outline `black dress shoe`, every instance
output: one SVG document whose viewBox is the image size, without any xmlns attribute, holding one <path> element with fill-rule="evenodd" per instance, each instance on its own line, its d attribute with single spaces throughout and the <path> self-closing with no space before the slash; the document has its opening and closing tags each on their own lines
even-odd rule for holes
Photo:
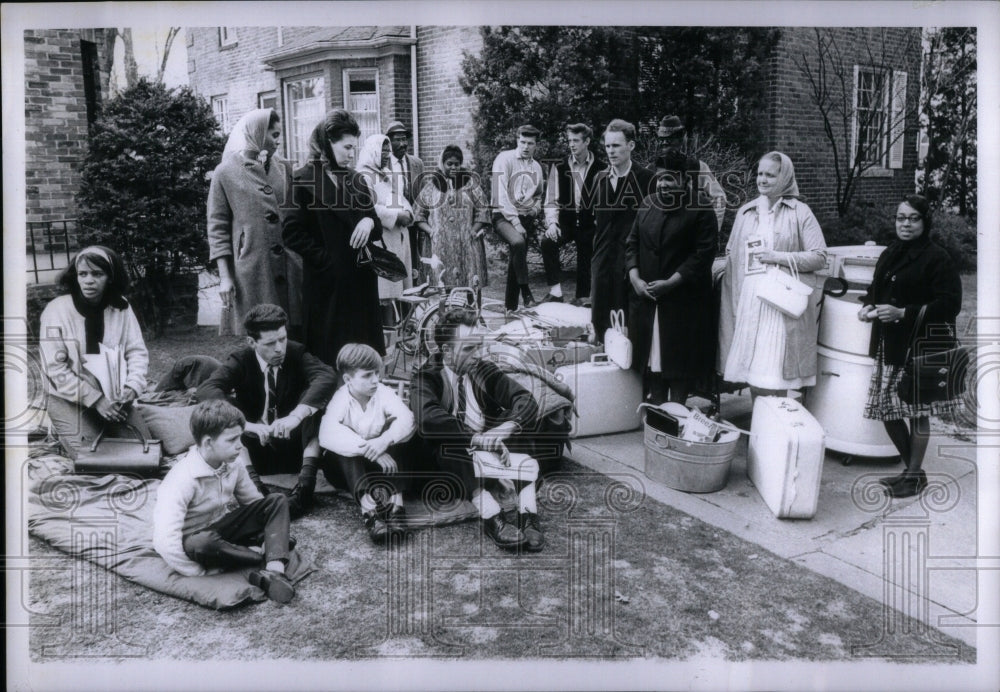
<svg viewBox="0 0 1000 692">
<path fill-rule="evenodd" d="M 405 530 L 407 526 L 406 511 L 404 506 L 400 505 L 393 505 L 388 511 L 385 516 L 385 521 L 390 531 L 397 532 Z"/>
<path fill-rule="evenodd" d="M 892 476 L 884 477 L 878 480 L 878 483 L 885 486 L 891 486 L 896 484 L 900 481 L 906 476 L 905 472 Z"/>
<path fill-rule="evenodd" d="M 545 303 L 549 302 L 560 303 L 564 303 L 564 296 L 556 296 L 550 293 L 540 302 Z"/>
<path fill-rule="evenodd" d="M 294 518 L 302 516 L 308 513 L 313 509 L 314 503 L 314 491 L 315 483 L 304 483 L 300 481 L 293 489 L 289 496 L 289 507 L 290 515 Z"/>
<path fill-rule="evenodd" d="M 897 482 L 886 487 L 886 492 L 890 497 L 897 498 L 904 498 L 918 495 L 927 487 L 927 480 L 925 472 L 921 470 L 914 474 L 909 474 L 905 475 Z"/>
<path fill-rule="evenodd" d="M 487 519 L 482 520 L 484 533 L 500 548 L 507 549 L 516 549 L 526 541 L 524 533 L 513 524 L 506 521 L 501 512 Z"/>
<path fill-rule="evenodd" d="M 281 573 L 263 569 L 251 572 L 249 576 L 249 583 L 260 588 L 264 591 L 269 599 L 281 603 L 287 603 L 291 601 L 295 594 L 294 586 L 287 576 Z"/>
<path fill-rule="evenodd" d="M 523 300 L 523 308 L 531 308 L 537 305 L 537 301 L 530 295 L 525 296 Z"/>
<path fill-rule="evenodd" d="M 376 543 L 381 543 L 385 541 L 388 534 L 388 527 L 385 521 L 375 513 L 367 513 L 363 515 L 363 522 L 371 540 Z"/>
<path fill-rule="evenodd" d="M 529 552 L 538 552 L 543 549 L 545 542 L 545 538 L 541 531 L 537 514 L 532 512 L 524 512 L 518 514 L 518 525 L 525 537 L 525 542 L 521 548 Z"/>
</svg>

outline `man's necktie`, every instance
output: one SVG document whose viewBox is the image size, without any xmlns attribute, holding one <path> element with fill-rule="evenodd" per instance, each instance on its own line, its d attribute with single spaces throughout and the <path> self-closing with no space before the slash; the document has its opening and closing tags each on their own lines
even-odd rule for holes
<svg viewBox="0 0 1000 692">
<path fill-rule="evenodd" d="M 402 191 L 404 198 L 409 199 L 409 185 L 408 174 L 406 166 L 405 158 L 398 158 L 400 168 L 402 175 Z"/>
<path fill-rule="evenodd" d="M 267 409 L 265 412 L 265 424 L 269 424 L 273 423 L 276 417 L 277 401 L 276 382 L 277 366 L 268 366 L 266 378 L 267 390 Z"/>
<path fill-rule="evenodd" d="M 465 377 L 463 376 L 458 379 L 457 389 L 458 387 L 457 400 L 458 400 L 457 417 L 463 422 L 465 422 L 466 404 L 466 388 Z"/>
</svg>

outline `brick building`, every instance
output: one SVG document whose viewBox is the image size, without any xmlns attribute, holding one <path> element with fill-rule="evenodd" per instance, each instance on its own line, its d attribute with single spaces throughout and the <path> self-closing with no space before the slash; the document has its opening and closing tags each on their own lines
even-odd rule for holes
<svg viewBox="0 0 1000 692">
<path fill-rule="evenodd" d="M 24 32 L 25 50 L 25 113 L 26 209 L 28 223 L 59 222 L 76 217 L 75 195 L 79 187 L 81 165 L 87 150 L 89 124 L 93 121 L 108 90 L 110 66 L 106 54 L 106 30 L 102 29 L 75 30 L 29 30 Z"/>
<path fill-rule="evenodd" d="M 428 163 L 434 163 L 447 143 L 457 142 L 471 153 L 475 137 L 472 121 L 475 99 L 466 95 L 459 84 L 462 54 L 479 52 L 483 46 L 478 26 L 370 26 L 339 28 L 292 27 L 287 28 L 219 27 L 187 29 L 190 86 L 211 102 L 225 131 L 248 109 L 274 106 L 283 117 L 285 156 L 297 162 L 305 161 L 307 135 L 327 110 L 345 106 L 357 116 L 364 136 L 383 131 L 393 119 L 408 123 L 414 131 L 414 152 Z M 850 142 L 839 142 L 840 155 L 858 150 L 857 141 L 883 144 L 866 148 L 878 161 L 858 179 L 856 199 L 888 200 L 913 189 L 917 159 L 919 78 L 921 53 L 919 28 L 862 29 L 841 28 L 824 30 L 836 44 L 839 70 L 843 70 L 850 93 L 831 96 L 863 116 L 849 115 Z M 795 162 L 801 190 L 820 219 L 836 215 L 833 152 L 801 66 L 818 67 L 816 30 L 808 28 L 784 28 L 768 62 L 769 97 L 761 148 L 783 150 Z M 623 28 L 623 40 L 642 30 Z"/>
<path fill-rule="evenodd" d="M 236 27 L 191 28 L 187 30 L 189 86 L 210 101 L 224 131 L 228 130 L 242 114 L 256 107 L 274 107 L 282 116 L 284 154 L 292 161 L 305 162 L 310 131 L 328 110 L 343 106 L 352 111 L 358 120 L 363 136 L 384 131 L 392 120 L 400 120 L 413 127 L 415 154 L 433 161 L 447 143 L 458 141 L 470 150 L 474 135 L 471 121 L 472 99 L 464 94 L 458 82 L 462 50 L 476 50 L 482 45 L 477 27 L 443 27 L 373 26 L 332 28 L 300 27 L 266 28 Z"/>
<path fill-rule="evenodd" d="M 820 62 L 817 50 L 820 35 L 831 49 L 825 60 L 831 102 L 846 105 L 850 143 L 837 139 L 840 157 L 861 147 L 873 164 L 858 179 L 854 200 L 897 200 L 904 194 L 914 192 L 919 146 L 918 111 L 922 47 L 920 28 L 823 28 L 819 35 L 813 28 L 784 28 L 769 62 L 768 109 L 765 138 L 766 149 L 784 151 L 794 162 L 800 190 L 819 219 L 836 217 L 834 152 L 824 131 L 823 119 L 812 98 L 812 89 L 803 67 L 807 67 L 815 74 Z M 845 129 L 845 118 L 835 112 L 831 119 L 836 133 Z M 844 74 L 849 94 L 840 92 L 838 71 Z M 842 157 L 839 169 L 846 169 Z"/>
</svg>

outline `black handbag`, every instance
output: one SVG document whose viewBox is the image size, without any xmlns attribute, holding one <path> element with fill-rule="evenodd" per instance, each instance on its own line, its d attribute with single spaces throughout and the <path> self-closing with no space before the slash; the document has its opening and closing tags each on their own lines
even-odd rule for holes
<svg viewBox="0 0 1000 692">
<path fill-rule="evenodd" d="M 967 388 L 968 372 L 974 348 L 958 346 L 912 357 L 912 346 L 926 312 L 925 304 L 918 313 L 911 336 L 902 375 L 897 385 L 897 393 L 900 399 L 908 405 L 917 406 L 939 401 L 947 401 L 961 396 Z"/>
<path fill-rule="evenodd" d="M 146 439 L 138 429 L 131 425 L 124 425 L 135 434 L 136 438 L 110 438 L 105 436 L 106 428 L 101 432 L 90 446 L 79 448 L 74 464 L 74 472 L 78 474 L 92 474 L 127 473 L 153 477 L 159 473 L 162 450 L 161 441 L 153 439 Z"/>
<path fill-rule="evenodd" d="M 409 273 L 401 259 L 387 248 L 383 239 L 381 247 L 370 242 L 358 250 L 356 262 L 358 267 L 367 266 L 378 276 L 392 282 L 402 281 Z"/>
</svg>

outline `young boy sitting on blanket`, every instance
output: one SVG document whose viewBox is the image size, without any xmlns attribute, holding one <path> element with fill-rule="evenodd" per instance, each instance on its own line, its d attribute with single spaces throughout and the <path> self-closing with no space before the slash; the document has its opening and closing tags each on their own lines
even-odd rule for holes
<svg viewBox="0 0 1000 692">
<path fill-rule="evenodd" d="M 153 546 L 173 569 L 183 575 L 194 576 L 218 573 L 227 568 L 260 567 L 249 575 L 250 583 L 263 589 L 269 598 L 280 603 L 288 603 L 296 591 L 285 573 L 290 551 L 288 500 L 280 492 L 263 496 L 251 480 L 245 465 L 237 460 L 242 449 L 241 437 L 247 421 L 238 409 L 223 399 L 200 403 L 191 414 L 190 425 L 196 444 L 168 473 L 159 488 L 153 518 Z M 263 554 L 251 547 L 263 543 Z"/>
<path fill-rule="evenodd" d="M 361 507 L 363 521 L 371 539 L 377 543 L 385 540 L 390 529 L 397 530 L 405 524 L 405 512 L 402 502 L 402 482 L 396 475 L 401 467 L 405 470 L 409 464 L 408 442 L 415 432 L 414 416 L 407 406 L 392 389 L 380 383 L 383 363 L 377 351 L 368 345 L 351 343 L 343 346 L 338 354 L 336 365 L 344 383 L 333 396 L 320 423 L 319 436 L 320 446 L 332 453 L 333 462 L 339 464 L 350 489 Z M 377 488 L 383 488 L 388 498 L 375 498 Z"/>
</svg>

